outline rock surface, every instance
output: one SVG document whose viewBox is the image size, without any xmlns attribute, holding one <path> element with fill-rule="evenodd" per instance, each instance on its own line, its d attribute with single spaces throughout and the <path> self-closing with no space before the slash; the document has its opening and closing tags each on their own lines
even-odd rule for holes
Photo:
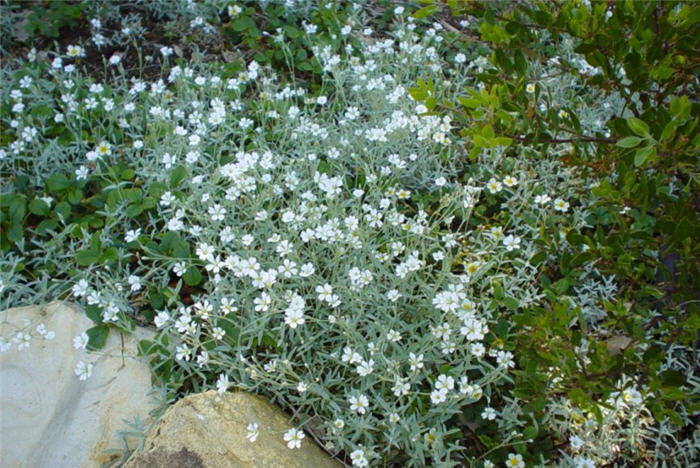
<svg viewBox="0 0 700 468">
<path fill-rule="evenodd" d="M 299 449 L 289 449 L 283 439 L 284 433 L 292 427 L 288 422 L 289 418 L 282 410 L 261 397 L 245 393 L 225 393 L 220 396 L 214 391 L 184 397 L 167 410 L 160 421 L 148 431 L 142 452 L 134 453 L 124 468 L 336 468 L 343 466 L 322 451 L 307 435 L 303 440 Z M 258 424 L 258 437 L 253 443 L 246 438 L 247 428 L 250 423 Z"/>
<path fill-rule="evenodd" d="M 118 333 L 111 332 L 104 348 L 98 354 L 74 349 L 72 339 L 94 325 L 78 307 L 67 303 L 55 302 L 45 306 L 14 308 L 0 312 L 0 337 L 11 340 L 19 332 L 29 333 L 32 337 L 27 348 L 20 350 L 19 343 L 12 342 L 11 348 L 0 354 L 0 466 L 7 468 L 54 468 L 97 467 L 111 460 L 111 456 L 102 452 L 108 449 L 122 448 L 123 442 L 116 432 L 129 428 L 123 420 L 133 420 L 136 415 L 145 420 L 154 401 L 148 394 L 151 388 L 150 371 L 147 366 L 136 359 L 136 343 L 147 336 L 147 331 L 141 330 L 122 339 Z M 91 377 L 82 382 L 74 372 L 77 361 L 94 363 Z M 44 339 L 35 327 L 43 322 L 47 331 L 55 334 L 52 339 Z"/>
</svg>

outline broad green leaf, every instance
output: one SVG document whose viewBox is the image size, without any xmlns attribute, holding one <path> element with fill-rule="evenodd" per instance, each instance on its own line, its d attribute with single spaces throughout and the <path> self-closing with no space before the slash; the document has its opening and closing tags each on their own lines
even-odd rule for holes
<svg viewBox="0 0 700 468">
<path fill-rule="evenodd" d="M 434 14 L 437 10 L 437 6 L 435 5 L 428 5 L 416 11 L 412 14 L 413 18 L 418 19 L 420 19 L 428 17 Z"/>
<path fill-rule="evenodd" d="M 109 327 L 106 325 L 97 325 L 87 330 L 86 333 L 89 338 L 87 348 L 92 351 L 99 350 L 103 348 L 105 344 L 109 334 Z"/>
<path fill-rule="evenodd" d="M 633 136 L 631 136 L 623 138 L 616 143 L 616 146 L 623 148 L 633 148 L 638 146 L 642 140 L 641 138 Z"/>
<path fill-rule="evenodd" d="M 58 192 L 64 190 L 70 186 L 70 182 L 66 175 L 60 173 L 50 176 L 46 181 L 46 186 L 49 191 L 54 192 Z"/>
<path fill-rule="evenodd" d="M 197 268 L 191 265 L 183 275 L 183 279 L 186 284 L 190 286 L 195 286 L 199 284 L 202 278 L 201 274 Z"/>
<path fill-rule="evenodd" d="M 635 154 L 634 161 L 635 166 L 639 167 L 643 165 L 647 160 L 655 159 L 655 149 L 651 146 L 638 149 Z"/>
<path fill-rule="evenodd" d="M 47 216 L 50 212 L 50 208 L 48 204 L 43 200 L 38 198 L 31 201 L 29 205 L 29 211 L 33 214 L 43 216 Z"/>
<path fill-rule="evenodd" d="M 634 117 L 627 118 L 627 123 L 630 129 L 636 134 L 642 137 L 649 137 L 649 128 L 647 124 L 643 121 L 639 119 Z"/>
</svg>

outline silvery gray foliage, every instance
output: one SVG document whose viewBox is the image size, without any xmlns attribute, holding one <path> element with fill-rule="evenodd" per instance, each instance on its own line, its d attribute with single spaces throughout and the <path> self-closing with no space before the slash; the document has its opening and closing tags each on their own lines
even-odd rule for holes
<svg viewBox="0 0 700 468">
<path fill-rule="evenodd" d="M 541 225 L 549 223 L 557 228 L 559 252 L 578 253 L 566 240 L 566 234 L 586 227 L 585 216 L 593 201 L 589 188 L 596 182 L 557 161 L 564 146 L 541 155 L 524 146 L 522 158 L 509 157 L 502 147 L 486 151 L 470 165 L 448 117 L 431 115 L 407 93 L 418 77 L 436 82 L 436 92 L 452 101 L 465 83 L 475 84 L 478 69 L 490 66 L 486 57 L 455 65 L 447 64 L 439 26 L 429 34 L 416 34 L 414 23 L 399 16 L 393 35 L 378 39 L 359 34 L 363 48 L 336 50 L 319 42 L 314 54 L 324 71 L 322 86 L 315 94 L 278 78 L 274 71 L 250 61 L 238 76 L 222 76 L 218 69 L 201 63 L 175 66 L 163 60 L 163 77 L 149 82 L 117 75 L 109 87 L 67 67 L 71 54 L 60 51 L 49 57 L 51 65 L 24 87 L 18 74 L 4 64 L 2 103 L 52 109 L 49 116 L 16 110 L 2 117 L 12 141 L 2 148 L 1 172 L 24 170 L 36 186 L 56 170 L 85 176 L 106 177 L 105 167 L 119 159 L 134 169 L 145 190 L 157 186 L 158 206 L 146 224 L 133 225 L 121 205 L 102 213 L 107 221 L 99 235 L 102 243 L 118 245 L 118 258 L 127 259 L 131 242 L 145 252 L 136 265 L 77 268 L 71 259 L 90 242 L 89 232 L 73 238 L 67 225 L 48 240 L 34 240 L 0 259 L 3 307 L 64 294 L 101 310 L 104 321 L 127 329 L 150 289 L 167 290 L 167 305 L 155 314 L 156 339 L 178 372 L 222 393 L 232 387 L 268 395 L 284 406 L 333 453 L 346 452 L 354 466 L 382 465 L 401 452 L 408 466 L 461 466 L 479 462 L 460 458 L 460 428 L 453 422 L 462 413 L 498 423 L 500 447 L 528 446 L 521 432 L 531 422 L 510 393 L 518 353 L 509 339 L 513 326 L 495 295 L 504 291 L 516 309 L 541 304 L 544 296 L 537 284 L 538 269 L 528 261 L 539 250 L 535 242 Z M 581 465 L 589 456 L 602 463 L 631 439 L 652 445 L 654 430 L 636 387 L 626 380 L 600 428 L 566 400 L 550 401 L 549 428 L 563 436 L 574 433 L 588 444 L 581 452 L 560 454 L 566 462 Z M 601 302 L 615 299 L 615 280 L 600 275 L 591 263 L 571 300 L 592 323 L 602 318 Z M 553 91 L 550 104 L 592 100 L 584 88 L 566 86 L 543 64 L 542 85 Z M 65 145 L 42 133 L 47 120 L 62 121 L 75 136 L 89 129 L 93 137 Z M 167 234 L 175 234 L 190 246 L 190 258 L 172 258 L 151 247 Z M 57 280 L 45 275 L 23 283 L 13 272 L 21 265 L 48 261 L 54 265 Z M 205 274 L 203 288 L 188 306 L 178 299 L 187 273 L 195 269 Z M 581 124 L 592 131 L 605 117 L 594 103 Z M 497 211 L 491 224 L 476 221 L 486 208 Z M 187 176 L 173 187 L 169 180 L 180 166 Z M 658 445 L 674 436 L 661 425 Z M 125 182 L 116 180 L 104 190 L 122 190 Z M 3 350 L 14 338 L 3 337 Z"/>
</svg>

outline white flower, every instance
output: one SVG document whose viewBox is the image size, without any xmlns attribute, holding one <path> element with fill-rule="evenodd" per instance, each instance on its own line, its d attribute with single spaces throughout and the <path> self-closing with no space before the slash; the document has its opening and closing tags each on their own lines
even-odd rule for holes
<svg viewBox="0 0 700 468">
<path fill-rule="evenodd" d="M 186 272 L 187 268 L 186 264 L 183 262 L 177 262 L 173 267 L 173 271 L 178 277 L 182 277 L 182 275 Z"/>
<path fill-rule="evenodd" d="M 73 296 L 78 297 L 83 297 L 87 294 L 89 286 L 88 282 L 84 279 L 80 279 L 72 288 L 72 292 Z"/>
<path fill-rule="evenodd" d="M 534 199 L 535 203 L 540 204 L 544 204 L 548 203 L 551 199 L 548 194 L 539 194 L 541 195 L 536 195 Z"/>
<path fill-rule="evenodd" d="M 365 456 L 363 450 L 357 449 L 350 453 L 350 457 L 353 467 L 357 467 L 360 468 L 368 466 L 368 461 Z"/>
<path fill-rule="evenodd" d="M 507 251 L 509 251 L 509 252 L 514 250 L 519 249 L 521 241 L 519 237 L 511 235 L 507 235 L 503 240 L 503 244 Z"/>
<path fill-rule="evenodd" d="M 367 361 L 361 361 L 356 368 L 356 372 L 361 376 L 366 376 L 372 373 L 373 371 L 374 362 L 371 358 Z"/>
<path fill-rule="evenodd" d="M 401 340 L 401 335 L 398 331 L 391 329 L 387 334 L 387 339 L 393 342 L 397 342 Z"/>
<path fill-rule="evenodd" d="M 638 390 L 634 388 L 630 388 L 623 391 L 622 397 L 625 402 L 630 403 L 634 405 L 640 405 L 643 400 L 642 394 Z"/>
<path fill-rule="evenodd" d="M 423 363 L 423 354 L 416 356 L 413 352 L 409 353 L 409 363 L 411 371 L 415 371 L 419 369 L 423 368 L 424 364 Z"/>
<path fill-rule="evenodd" d="M 524 468 L 525 466 L 522 455 L 510 453 L 506 462 L 506 466 L 509 468 Z"/>
<path fill-rule="evenodd" d="M 141 234 L 141 230 L 142 229 L 138 228 L 135 230 L 130 230 L 126 232 L 125 237 L 125 241 L 128 242 L 132 242 L 136 240 Z"/>
<path fill-rule="evenodd" d="M 459 64 L 462 64 L 466 62 L 466 56 L 462 53 L 458 53 L 455 57 L 455 62 Z"/>
<path fill-rule="evenodd" d="M 303 431 L 295 428 L 288 430 L 284 435 L 284 439 L 287 443 L 287 447 L 290 449 L 297 449 L 301 447 L 301 442 L 303 438 L 304 440 L 305 435 Z"/>
<path fill-rule="evenodd" d="M 589 458 L 585 457 L 576 457 L 574 460 L 574 468 L 596 468 L 596 466 L 593 460 Z"/>
<path fill-rule="evenodd" d="M 18 332 L 15 336 L 13 340 L 17 345 L 17 350 L 21 351 L 30 347 L 31 335 L 27 333 L 22 332 Z"/>
<path fill-rule="evenodd" d="M 447 396 L 448 392 L 443 390 L 437 390 L 437 389 L 432 391 L 430 395 L 431 401 L 434 405 L 437 405 L 445 401 L 446 401 Z"/>
<path fill-rule="evenodd" d="M 441 374 L 438 378 L 434 385 L 436 390 L 448 392 L 450 390 L 454 389 L 454 378 L 443 374 Z"/>
<path fill-rule="evenodd" d="M 86 332 L 84 332 L 79 335 L 75 336 L 73 339 L 73 347 L 76 349 L 86 349 L 87 345 L 89 341 L 89 338 Z"/>
<path fill-rule="evenodd" d="M 577 451 L 583 446 L 584 442 L 582 438 L 577 435 L 571 435 L 569 439 L 570 446 L 573 451 Z"/>
<path fill-rule="evenodd" d="M 393 289 L 389 291 L 386 294 L 387 299 L 392 302 L 396 302 L 401 296 L 397 289 Z"/>
<path fill-rule="evenodd" d="M 494 178 L 492 178 L 488 181 L 487 185 L 487 189 L 493 194 L 496 194 L 502 190 L 502 184 Z"/>
<path fill-rule="evenodd" d="M 250 423 L 247 427 L 247 432 L 246 437 L 251 443 L 255 442 L 257 438 L 259 435 L 259 425 L 256 423 Z"/>
<path fill-rule="evenodd" d="M 67 50 L 66 54 L 70 57 L 79 57 L 84 56 L 84 51 L 82 47 L 75 45 L 69 45 L 68 47 L 67 45 Z"/>
<path fill-rule="evenodd" d="M 554 209 L 563 213 L 567 211 L 569 207 L 569 203 L 560 198 L 558 198 L 554 200 Z"/>
<path fill-rule="evenodd" d="M 351 396 L 348 400 L 350 404 L 350 410 L 357 413 L 361 414 L 365 414 L 369 404 L 368 398 L 363 394 L 358 395 L 360 396 Z"/>
<path fill-rule="evenodd" d="M 74 371 L 76 376 L 78 376 L 81 381 L 87 380 L 92 374 L 93 364 L 82 362 L 84 361 L 79 361 L 76 366 Z"/>
<path fill-rule="evenodd" d="M 130 289 L 132 292 L 136 292 L 142 289 L 141 278 L 135 275 L 130 275 L 127 279 L 128 284 L 130 285 Z"/>
<path fill-rule="evenodd" d="M 189 347 L 185 344 L 176 347 L 176 359 L 179 360 L 189 361 L 191 357 L 191 351 Z M 218 383 L 217 381 L 217 385 L 218 387 Z M 186 331 L 186 328 L 185 330 L 182 331 Z"/>
<path fill-rule="evenodd" d="M 51 340 L 55 338 L 55 332 L 53 331 L 48 331 L 44 323 L 40 323 L 36 328 L 36 332 L 46 340 Z"/>
<path fill-rule="evenodd" d="M 497 416 L 496 410 L 490 407 L 487 407 L 482 411 L 481 416 L 483 419 L 491 421 L 495 419 Z"/>
<path fill-rule="evenodd" d="M 228 9 L 228 16 L 232 18 L 236 18 L 242 11 L 242 7 L 238 5 L 229 5 L 227 11 Z M 257 423 L 256 426 L 257 428 Z"/>
<path fill-rule="evenodd" d="M 503 178 L 503 184 L 507 186 L 508 187 L 513 187 L 517 185 L 518 183 L 518 179 L 510 175 Z"/>
<path fill-rule="evenodd" d="M 165 324 L 170 320 L 170 316 L 166 311 L 162 311 L 158 313 L 154 319 L 154 322 L 157 328 L 161 328 L 165 326 Z"/>
<path fill-rule="evenodd" d="M 526 87 L 526 92 L 534 95 L 536 88 L 534 83 L 529 83 Z"/>
<path fill-rule="evenodd" d="M 216 383 L 217 391 L 218 394 L 221 395 L 226 392 L 231 385 L 229 381 L 229 376 L 225 374 L 220 374 L 218 378 Z"/>
<path fill-rule="evenodd" d="M 510 368 L 514 367 L 515 364 L 513 360 L 514 355 L 510 352 L 502 351 L 503 350 L 497 352 L 497 362 L 501 367 Z"/>
</svg>

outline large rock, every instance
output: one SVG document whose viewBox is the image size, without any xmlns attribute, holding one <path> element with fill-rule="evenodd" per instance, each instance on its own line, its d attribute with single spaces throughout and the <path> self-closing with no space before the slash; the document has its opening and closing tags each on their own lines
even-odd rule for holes
<svg viewBox="0 0 700 468">
<path fill-rule="evenodd" d="M 0 312 L 0 336 L 6 339 L 14 337 L 18 331 L 31 332 L 32 338 L 27 349 L 19 350 L 16 343 L 0 355 L 0 466 L 7 468 L 52 468 L 99 467 L 116 456 L 103 453 L 106 449 L 122 448 L 123 444 L 117 432 L 128 428 L 124 421 L 137 417 L 146 420 L 154 399 L 147 395 L 151 388 L 149 368 L 135 358 L 137 340 L 147 337 L 147 332 L 140 330 L 122 340 L 118 333 L 111 332 L 103 350 L 96 354 L 74 349 L 72 339 L 94 325 L 79 308 L 66 303 L 55 302 L 45 306 L 16 308 Z M 78 361 L 94 363 L 91 377 L 82 382 L 74 372 Z M 43 339 L 35 328 L 41 323 L 56 335 L 50 340 Z"/>
<path fill-rule="evenodd" d="M 214 391 L 184 397 L 167 410 L 160 421 L 148 431 L 142 452 L 135 452 L 123 468 L 338 468 L 343 466 L 323 452 L 307 435 L 303 440 L 299 449 L 289 449 L 283 439 L 284 433 L 292 427 L 288 422 L 289 418 L 282 410 L 261 397 L 245 393 L 225 393 L 220 396 Z M 258 437 L 253 443 L 246 438 L 247 428 L 250 423 L 258 424 Z"/>
</svg>

